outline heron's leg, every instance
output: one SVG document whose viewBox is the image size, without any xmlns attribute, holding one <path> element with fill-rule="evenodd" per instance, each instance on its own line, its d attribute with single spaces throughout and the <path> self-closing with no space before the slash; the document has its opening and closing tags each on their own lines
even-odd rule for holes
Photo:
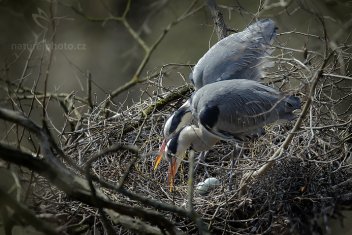
<svg viewBox="0 0 352 235">
<path fill-rule="evenodd" d="M 195 167 L 195 173 L 196 171 L 198 168 L 198 167 L 200 164 L 205 162 L 205 158 L 208 152 L 209 151 L 203 151 L 205 152 L 201 152 L 198 157 L 198 160 Z M 207 175 L 209 175 L 209 173 L 207 171 L 206 166 L 204 166 L 204 169 Z"/>
<path fill-rule="evenodd" d="M 229 181 L 228 186 L 229 184 L 229 188 L 230 192 L 232 190 L 233 178 L 234 167 L 239 159 L 243 153 L 243 143 L 236 143 L 235 147 L 231 155 L 231 168 L 230 172 Z M 237 155 L 237 158 L 235 158 L 235 155 Z"/>
</svg>

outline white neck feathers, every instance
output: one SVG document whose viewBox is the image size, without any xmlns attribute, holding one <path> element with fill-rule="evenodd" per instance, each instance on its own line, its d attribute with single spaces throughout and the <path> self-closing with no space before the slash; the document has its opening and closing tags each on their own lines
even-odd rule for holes
<svg viewBox="0 0 352 235">
<path fill-rule="evenodd" d="M 202 127 L 200 128 L 197 127 L 193 125 L 191 126 L 185 126 L 180 133 L 178 141 L 178 148 L 177 152 L 182 152 L 186 151 L 189 147 L 196 151 L 205 151 L 210 149 L 219 139 L 214 137 L 213 135 L 209 135 Z"/>
</svg>

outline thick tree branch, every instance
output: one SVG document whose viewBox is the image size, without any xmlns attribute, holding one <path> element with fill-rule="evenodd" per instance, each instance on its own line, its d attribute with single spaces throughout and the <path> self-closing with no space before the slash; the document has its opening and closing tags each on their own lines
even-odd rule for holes
<svg viewBox="0 0 352 235">
<path fill-rule="evenodd" d="M 31 131 L 36 134 L 39 134 L 41 131 L 41 127 L 40 127 L 25 116 L 24 117 L 23 113 L 3 108 L 0 107 L 0 118 L 4 120 L 18 124 L 24 127 L 25 127 Z"/>
<path fill-rule="evenodd" d="M 212 17 L 217 35 L 218 36 L 218 40 L 220 40 L 228 36 L 228 30 L 224 20 L 223 15 L 219 9 L 215 0 L 206 0 L 208 7 Z"/>
</svg>

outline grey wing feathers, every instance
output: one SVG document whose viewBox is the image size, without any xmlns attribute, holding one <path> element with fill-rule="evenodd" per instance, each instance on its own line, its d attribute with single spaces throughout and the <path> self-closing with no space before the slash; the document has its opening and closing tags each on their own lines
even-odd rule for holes
<svg viewBox="0 0 352 235">
<path fill-rule="evenodd" d="M 263 68 L 270 64 L 263 59 L 272 53 L 271 46 L 276 35 L 276 24 L 271 20 L 268 19 L 259 21 L 251 25 L 241 32 L 228 36 L 214 45 L 199 61 L 194 68 L 192 76 L 192 81 L 197 89 L 207 84 L 222 80 L 241 79 L 259 80 L 263 75 Z"/>
<path fill-rule="evenodd" d="M 207 85 L 197 91 L 192 100 L 191 110 L 193 114 L 200 124 L 213 134 L 223 139 L 230 138 L 230 136 L 245 136 L 254 132 L 265 125 L 280 119 L 289 119 L 292 115 L 292 111 L 297 108 L 290 109 L 290 105 L 287 107 L 287 100 L 292 100 L 291 96 L 285 96 L 272 88 L 263 85 L 257 82 L 248 80 L 227 80 Z M 210 117 L 210 122 L 205 121 L 206 117 Z M 216 118 L 214 116 L 216 108 L 218 110 Z"/>
</svg>

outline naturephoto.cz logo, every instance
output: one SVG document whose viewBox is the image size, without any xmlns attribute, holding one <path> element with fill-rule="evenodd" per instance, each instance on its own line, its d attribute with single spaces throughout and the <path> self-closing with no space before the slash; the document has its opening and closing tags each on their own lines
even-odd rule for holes
<svg viewBox="0 0 352 235">
<path fill-rule="evenodd" d="M 37 44 L 31 43 L 15 43 L 11 44 L 11 50 L 44 50 L 42 49 L 51 50 L 64 50 L 71 51 L 86 50 L 86 48 L 87 48 L 85 43 L 68 43 L 64 42 L 62 43 L 35 43 Z"/>
</svg>

